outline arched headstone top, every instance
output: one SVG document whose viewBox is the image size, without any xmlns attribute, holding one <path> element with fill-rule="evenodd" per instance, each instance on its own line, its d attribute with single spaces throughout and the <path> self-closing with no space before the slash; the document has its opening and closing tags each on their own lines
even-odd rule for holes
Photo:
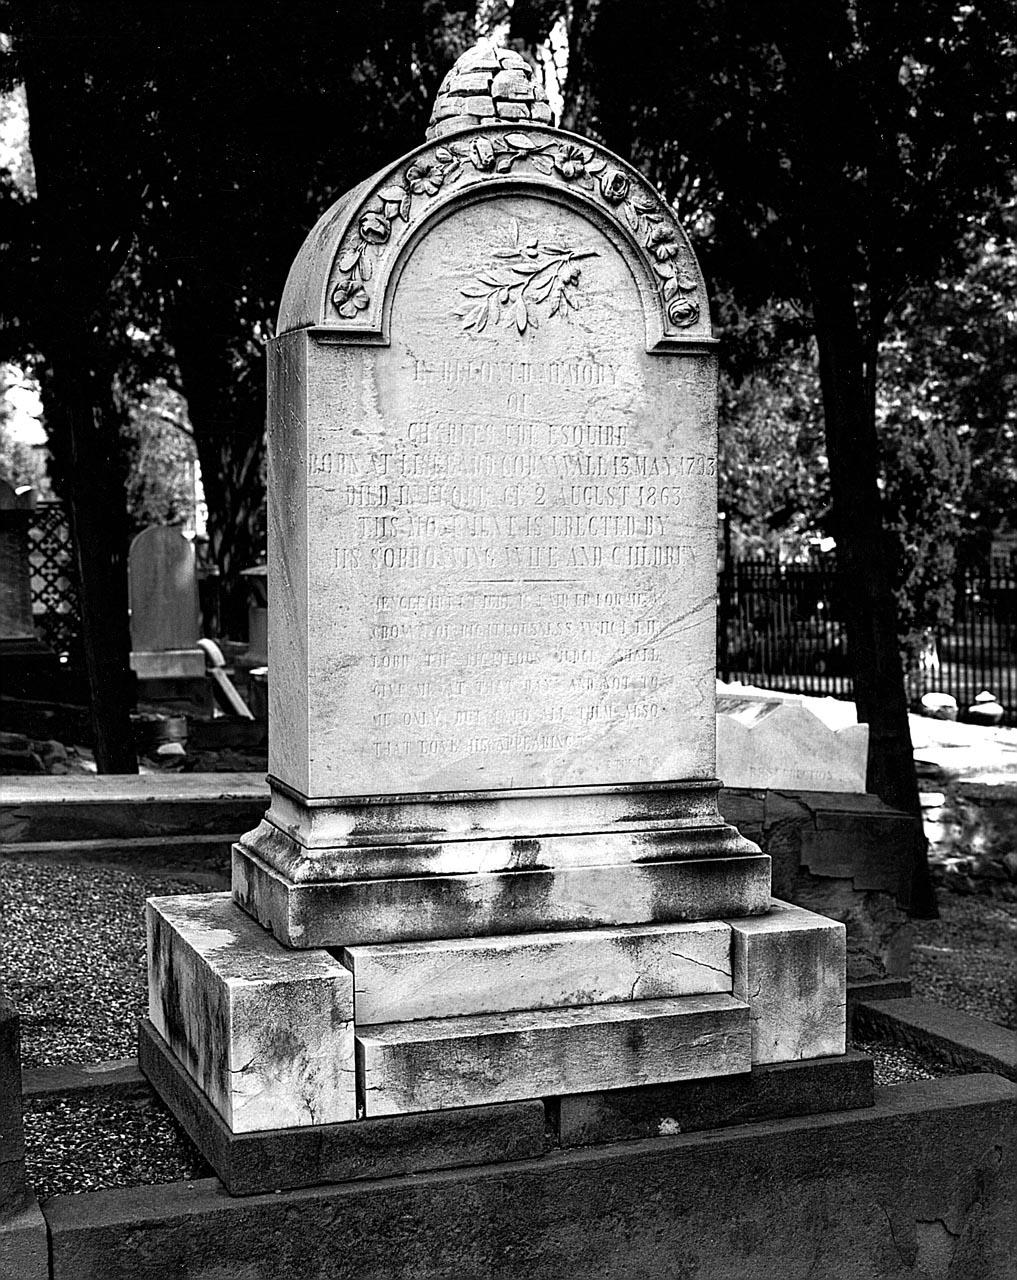
<svg viewBox="0 0 1017 1280">
<path fill-rule="evenodd" d="M 595 141 L 545 125 L 499 118 L 494 123 L 458 125 L 450 136 L 435 136 L 343 197 L 326 212 L 308 236 L 293 265 L 282 297 L 277 332 L 322 327 L 376 341 L 387 341 L 387 309 L 406 254 L 427 228 L 467 204 L 516 195 L 534 196 L 552 204 L 569 206 L 600 227 L 616 245 L 641 291 L 649 350 L 713 338 L 703 277 L 689 239 L 672 209 L 636 170 Z M 538 265 L 558 283 L 574 273 L 577 246 L 555 245 Z M 492 262 L 483 266 L 492 280 L 512 280 L 513 262 L 493 255 L 509 252 L 504 245 L 492 245 Z M 503 305 L 507 283 L 498 288 L 492 282 L 489 316 Z M 461 287 L 468 298 L 472 280 L 464 279 Z M 447 304 L 436 297 L 436 308 Z"/>
<path fill-rule="evenodd" d="M 162 652 L 193 647 L 200 635 L 198 589 L 193 545 L 178 528 L 166 526 L 150 526 L 135 535 L 129 550 L 128 565 L 132 649 L 142 652 Z"/>
</svg>

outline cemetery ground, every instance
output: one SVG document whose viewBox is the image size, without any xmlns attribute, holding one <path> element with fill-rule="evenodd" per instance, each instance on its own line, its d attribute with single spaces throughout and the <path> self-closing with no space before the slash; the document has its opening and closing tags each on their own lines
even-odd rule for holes
<svg viewBox="0 0 1017 1280">
<path fill-rule="evenodd" d="M 1 888 L 7 994 L 20 1010 L 26 1091 L 26 1136 L 29 1178 L 38 1196 L 208 1177 L 210 1170 L 175 1120 L 135 1074 L 136 1022 L 147 1011 L 143 900 L 150 896 L 226 888 L 226 875 L 206 868 L 186 871 L 55 859 L 5 859 Z M 917 996 L 1017 1031 L 1017 902 L 947 890 L 940 893 L 940 920 L 916 921 L 911 986 Z M 959 1070 L 935 1054 L 858 1037 L 854 1046 L 874 1055 L 878 1085 L 953 1074 Z M 63 1067 L 82 1065 L 89 1071 L 63 1075 L 68 1094 L 50 1093 Z M 106 1073 L 107 1089 L 85 1092 L 89 1074 Z"/>
<path fill-rule="evenodd" d="M 210 1176 L 211 1171 L 189 1138 L 135 1070 L 136 1024 L 147 1008 L 143 902 L 148 896 L 213 891 L 228 888 L 228 866 L 222 849 L 179 848 L 169 857 L 164 841 L 140 851 L 63 854 L 53 847 L 39 856 L 5 855 L 0 887 L 6 993 L 21 1013 L 28 1172 L 39 1199 L 56 1194 L 174 1182 Z M 1017 1031 L 1017 893 L 1001 882 L 967 874 L 976 860 L 944 842 L 941 800 L 957 777 L 1010 795 L 1017 770 L 1017 731 L 987 729 L 923 720 L 915 734 L 939 896 L 940 919 L 915 921 L 910 973 L 913 996 Z M 965 1070 L 927 1046 L 909 1047 L 856 1028 L 854 1045 L 874 1057 L 877 1085 L 942 1076 Z M 259 769 L 259 753 L 226 749 L 187 760 L 192 769 Z M 71 748 L 66 760 L 69 772 L 89 772 L 88 751 Z M 184 760 L 170 756 L 177 770 Z M 150 774 L 166 770 L 145 765 Z"/>
</svg>

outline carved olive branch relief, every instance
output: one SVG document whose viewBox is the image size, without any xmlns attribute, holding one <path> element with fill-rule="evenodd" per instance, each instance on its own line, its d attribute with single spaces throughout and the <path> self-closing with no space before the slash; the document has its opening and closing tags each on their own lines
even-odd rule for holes
<svg viewBox="0 0 1017 1280">
<path fill-rule="evenodd" d="M 418 159 L 371 196 L 337 259 L 338 280 L 331 293 L 331 302 L 342 319 L 352 319 L 371 304 L 367 286 L 373 275 L 374 259 L 396 235 L 399 223 L 408 224 L 417 202 L 430 200 L 446 185 L 459 181 L 465 171 L 482 175 L 509 174 L 517 164 L 553 178 L 565 186 L 577 186 L 593 193 L 624 218 L 646 251 L 657 276 L 668 321 L 680 329 L 696 324 L 700 315 L 697 278 L 681 266 L 683 247 L 674 228 L 667 223 L 666 209 L 654 195 L 588 148 L 572 141 L 557 141 L 535 131 L 498 133 L 485 130 L 463 145 L 446 142 Z M 562 283 L 562 293 L 552 305 L 551 315 L 574 303 L 566 291 L 579 277 L 563 282 L 562 277 L 572 273 L 577 254 L 573 253 L 570 261 L 529 287 L 521 309 L 517 304 L 524 291 L 517 286 L 487 284 L 488 295 L 465 295 L 478 300 L 461 318 L 476 312 L 474 321 L 463 326 L 479 332 L 491 318 L 497 323 L 503 306 L 511 305 L 514 319 L 521 332 L 528 326 L 536 327 L 530 302 L 546 301 Z M 545 299 L 537 296 L 549 277 L 552 281 Z M 507 287 L 510 301 L 501 301 Z M 555 256 L 546 245 L 541 252 Z"/>
<path fill-rule="evenodd" d="M 567 314 L 578 307 L 574 295 L 582 272 L 577 260 L 598 256 L 595 250 L 575 251 L 558 244 L 542 244 L 536 236 L 522 241 L 518 219 L 510 219 L 507 247 L 493 252 L 492 256 L 502 265 L 477 273 L 473 281 L 459 292 L 468 302 L 454 309 L 453 314 L 462 319 L 464 330 L 480 333 L 489 322 L 500 323 L 503 313 L 508 315 L 521 335 L 527 328 L 538 329 L 537 308 L 547 303 L 547 315 Z"/>
</svg>

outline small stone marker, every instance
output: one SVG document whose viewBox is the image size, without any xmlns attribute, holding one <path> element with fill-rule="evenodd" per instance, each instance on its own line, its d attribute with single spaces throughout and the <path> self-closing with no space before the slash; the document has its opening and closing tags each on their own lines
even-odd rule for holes
<svg viewBox="0 0 1017 1280">
<path fill-rule="evenodd" d="M 193 544 L 177 529 L 164 526 L 150 526 L 135 537 L 130 547 L 128 563 L 132 653 L 131 666 L 141 680 L 204 679 L 205 657 L 196 644 L 200 636 L 198 585 Z M 153 685 L 152 693 L 158 692 L 159 685 Z"/>
<path fill-rule="evenodd" d="M 153 902 L 150 1053 L 164 1054 L 165 1080 L 184 1070 L 224 1118 L 237 1113 L 210 1065 L 240 1059 L 235 1026 L 207 1009 L 251 977 L 251 1014 L 307 964 L 347 1000 L 355 1045 L 355 1093 L 360 1116 L 383 1117 L 749 1072 L 752 1062 L 843 1052 L 843 928 L 771 903 L 769 860 L 718 815 L 715 749 L 716 361 L 701 273 L 674 213 L 639 174 L 595 143 L 554 130 L 533 73 L 518 55 L 481 42 L 444 79 L 426 143 L 343 198 L 315 226 L 293 264 L 269 356 L 270 793 L 267 818 L 233 848 L 233 902 L 215 898 L 216 942 L 191 899 Z M 286 1093 L 305 1094 L 286 1071 L 319 1043 L 320 1013 L 286 1022 L 290 1048 L 259 1069 L 283 1125 Z"/>
</svg>

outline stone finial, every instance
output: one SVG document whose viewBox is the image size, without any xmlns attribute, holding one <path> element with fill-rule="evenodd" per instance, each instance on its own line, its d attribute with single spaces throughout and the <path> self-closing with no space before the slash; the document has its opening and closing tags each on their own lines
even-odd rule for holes
<svg viewBox="0 0 1017 1280">
<path fill-rule="evenodd" d="M 521 55 L 511 50 L 496 47 L 490 40 L 483 39 L 461 56 L 447 74 L 439 87 L 426 136 L 430 140 L 501 119 L 515 126 L 554 123 L 547 96 L 532 67 Z"/>
</svg>

